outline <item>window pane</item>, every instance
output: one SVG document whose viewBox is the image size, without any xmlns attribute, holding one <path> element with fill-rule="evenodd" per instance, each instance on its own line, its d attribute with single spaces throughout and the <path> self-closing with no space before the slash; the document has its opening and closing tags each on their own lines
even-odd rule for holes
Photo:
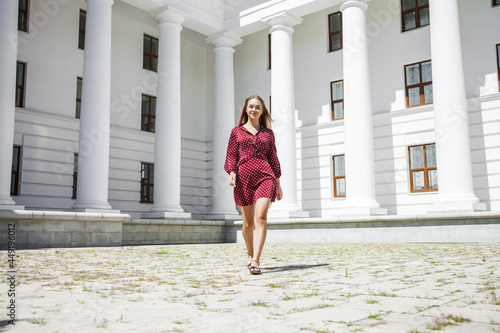
<svg viewBox="0 0 500 333">
<path fill-rule="evenodd" d="M 418 6 L 428 5 L 429 4 L 429 0 L 418 0 Z"/>
<path fill-rule="evenodd" d="M 416 7 L 415 4 L 415 0 L 403 0 L 403 11 L 404 11 L 415 8 Z"/>
<path fill-rule="evenodd" d="M 336 191 L 335 196 L 344 196 L 346 195 L 345 178 L 340 178 L 342 179 L 336 179 L 336 188 L 335 186 Z"/>
<path fill-rule="evenodd" d="M 19 169 L 18 163 L 19 161 L 19 149 L 18 147 L 14 147 L 13 150 L 12 167 L 12 171 L 18 171 Z"/>
<path fill-rule="evenodd" d="M 79 79 L 78 77 L 77 82 L 77 90 L 76 95 L 77 99 L 81 99 L 82 95 L 82 79 Z"/>
<path fill-rule="evenodd" d="M 20 63 L 17 63 L 16 80 L 16 84 L 19 85 L 23 85 L 24 77 L 24 64 Z"/>
<path fill-rule="evenodd" d="M 149 69 L 150 67 L 150 56 L 146 54 L 144 54 L 143 57 L 143 68 Z"/>
<path fill-rule="evenodd" d="M 21 12 L 19 12 L 18 15 L 18 30 L 25 31 L 25 17 L 23 13 Z"/>
<path fill-rule="evenodd" d="M 81 30 L 85 30 L 86 24 L 86 12 L 82 11 L 80 11 L 79 24 L 79 29 Z"/>
<path fill-rule="evenodd" d="M 81 115 L 81 102 L 77 101 L 76 104 L 75 117 L 76 119 L 80 119 Z"/>
<path fill-rule="evenodd" d="M 153 64 L 152 69 L 155 71 L 157 71 L 158 67 L 158 58 L 154 57 L 153 58 Z"/>
<path fill-rule="evenodd" d="M 154 38 L 151 38 L 152 44 L 152 52 L 154 55 L 158 55 L 158 40 Z"/>
<path fill-rule="evenodd" d="M 151 110 L 150 114 L 152 115 L 156 115 L 156 98 L 151 98 L 150 102 L 151 104 Z"/>
<path fill-rule="evenodd" d="M 432 80 L 432 70 L 431 61 L 429 61 L 421 64 L 422 76 L 422 82 L 431 82 Z"/>
<path fill-rule="evenodd" d="M 435 167 L 437 166 L 436 161 L 436 154 L 435 145 L 433 144 L 431 145 L 427 145 L 425 146 L 426 154 L 426 167 Z"/>
<path fill-rule="evenodd" d="M 414 64 L 416 65 L 412 65 L 406 66 L 406 78 L 407 84 L 408 86 L 421 83 L 420 82 L 420 68 L 419 64 Z"/>
<path fill-rule="evenodd" d="M 331 40 L 331 51 L 337 50 L 341 48 L 340 39 L 340 34 L 334 34 L 330 36 Z"/>
<path fill-rule="evenodd" d="M 150 119 L 146 116 L 142 116 L 141 119 L 142 119 L 141 124 L 141 130 L 143 131 L 147 131 L 149 130 L 148 125 L 148 119 Z"/>
<path fill-rule="evenodd" d="M 427 85 L 423 87 L 424 91 L 424 103 L 432 103 L 433 101 L 433 92 L 432 83 L 431 85 Z"/>
<path fill-rule="evenodd" d="M 420 89 L 419 87 L 415 87 L 408 90 L 409 94 L 408 99 L 409 97 L 409 104 L 408 106 L 420 105 Z"/>
<path fill-rule="evenodd" d="M 344 176 L 345 174 L 345 160 L 344 156 L 335 156 L 334 159 L 334 174 L 336 177 L 339 176 Z"/>
<path fill-rule="evenodd" d="M 340 13 L 336 13 L 329 16 L 330 23 L 329 26 L 330 32 L 334 32 L 339 31 L 341 30 L 341 26 Z"/>
<path fill-rule="evenodd" d="M 147 36 L 144 36 L 143 48 L 143 52 L 150 53 L 151 53 L 151 38 Z"/>
<path fill-rule="evenodd" d="M 437 170 L 429 170 L 428 173 L 428 175 L 429 189 L 438 189 L 438 185 Z"/>
<path fill-rule="evenodd" d="M 425 189 L 424 172 L 422 171 L 417 171 L 419 172 L 414 172 L 412 173 L 413 183 L 413 190 L 423 190 Z"/>
<path fill-rule="evenodd" d="M 150 120 L 151 124 L 151 132 L 153 132 L 154 134 L 155 130 L 155 118 L 151 118 Z"/>
<path fill-rule="evenodd" d="M 151 186 L 149 188 L 149 200 L 150 202 L 154 202 L 154 188 L 155 187 Z"/>
<path fill-rule="evenodd" d="M 21 9 L 26 10 L 27 8 L 27 1 L 29 0 L 19 0 L 19 9 Z"/>
<path fill-rule="evenodd" d="M 16 192 L 15 186 L 16 184 L 16 175 L 12 174 L 11 176 L 11 180 L 10 193 L 12 195 L 17 195 Z"/>
<path fill-rule="evenodd" d="M 149 165 L 149 182 L 150 184 L 154 184 L 154 165 Z"/>
<path fill-rule="evenodd" d="M 497 51 L 498 63 L 500 67 L 500 44 L 498 45 L 497 46 Z"/>
<path fill-rule="evenodd" d="M 151 113 L 148 111 L 150 110 L 149 103 L 150 100 L 149 97 L 143 95 L 142 98 L 142 102 L 141 111 L 143 114 L 147 114 Z"/>
<path fill-rule="evenodd" d="M 343 99 L 343 92 L 342 85 L 342 81 L 338 81 L 340 82 L 335 82 L 331 84 L 331 91 L 332 101 Z"/>
<path fill-rule="evenodd" d="M 341 102 L 339 102 L 334 104 L 334 119 L 342 119 L 344 117 L 343 114 L 343 103 Z"/>
<path fill-rule="evenodd" d="M 410 30 L 416 27 L 416 23 L 415 12 L 409 12 L 411 13 L 406 13 L 404 16 L 404 30 Z"/>
<path fill-rule="evenodd" d="M 411 169 L 424 168 L 424 153 L 423 146 L 418 146 L 416 147 L 410 147 L 410 165 Z"/>
<path fill-rule="evenodd" d="M 429 20 L 429 8 L 427 7 L 419 10 L 420 26 L 429 25 L 430 21 Z"/>
<path fill-rule="evenodd" d="M 78 46 L 78 48 L 83 49 L 84 49 L 85 43 L 85 33 L 83 32 L 79 32 Z"/>
</svg>

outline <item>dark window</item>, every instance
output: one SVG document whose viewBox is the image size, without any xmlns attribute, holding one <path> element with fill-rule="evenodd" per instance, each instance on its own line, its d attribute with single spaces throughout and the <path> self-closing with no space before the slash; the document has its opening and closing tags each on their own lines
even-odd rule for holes
<svg viewBox="0 0 500 333">
<path fill-rule="evenodd" d="M 79 19 L 79 29 L 78 44 L 78 48 L 80 49 L 84 49 L 85 43 L 86 20 L 86 11 L 82 10 L 80 10 Z"/>
<path fill-rule="evenodd" d="M 15 105 L 18 107 L 24 107 L 24 103 L 25 83 L 26 67 L 26 63 L 18 62 L 17 61 L 16 78 L 16 88 Z"/>
<path fill-rule="evenodd" d="M 158 39 L 144 34 L 143 49 L 143 68 L 151 70 L 156 72 L 158 65 Z"/>
<path fill-rule="evenodd" d="M 81 111 L 81 104 L 82 98 L 81 100 L 82 92 L 82 78 L 78 77 L 77 80 L 76 99 L 76 105 L 75 118 L 80 119 Z"/>
<path fill-rule="evenodd" d="M 409 159 L 410 181 L 410 192 L 422 192 L 437 191 L 438 189 L 437 169 L 435 144 L 430 144 L 426 145 L 422 145 L 409 147 Z"/>
<path fill-rule="evenodd" d="M 331 114 L 332 120 L 344 119 L 343 88 L 343 80 L 331 82 Z"/>
<path fill-rule="evenodd" d="M 271 68 L 271 64 L 272 60 L 271 55 L 272 57 L 271 50 L 271 44 L 272 46 L 271 42 L 272 38 L 271 39 L 271 34 L 268 34 L 268 70 L 272 69 Z"/>
<path fill-rule="evenodd" d="M 342 12 L 336 12 L 328 16 L 329 34 L 329 52 L 335 51 L 341 49 L 342 49 Z"/>
<path fill-rule="evenodd" d="M 413 106 L 429 104 L 433 102 L 432 70 L 431 61 L 422 62 L 408 65 L 405 66 L 405 81 L 406 101 L 407 107 L 413 107 Z"/>
<path fill-rule="evenodd" d="M 429 25 L 429 0 L 401 0 L 402 18 L 402 32 Z"/>
<path fill-rule="evenodd" d="M 333 162 L 333 171 L 334 193 L 334 197 L 346 197 L 346 191 L 345 168 L 345 156 L 343 155 L 332 156 Z"/>
<path fill-rule="evenodd" d="M 10 194 L 13 195 L 18 196 L 19 194 L 20 172 L 21 152 L 21 147 L 19 146 L 14 146 L 13 149 L 12 166 L 11 185 Z"/>
<path fill-rule="evenodd" d="M 141 181 L 140 202 L 145 203 L 153 203 L 154 185 L 154 164 L 148 163 L 141 163 Z"/>
<path fill-rule="evenodd" d="M 142 118 L 141 123 L 141 130 L 144 131 L 155 132 L 156 105 L 156 97 L 146 95 L 142 95 L 141 118 Z"/>
<path fill-rule="evenodd" d="M 500 6 L 500 0 L 492 0 L 492 6 Z"/>
<path fill-rule="evenodd" d="M 28 25 L 29 19 L 28 21 L 29 1 L 27 0 L 19 0 L 18 15 L 18 30 L 25 31 L 23 32 L 28 32 Z"/>
<path fill-rule="evenodd" d="M 497 67 L 498 76 L 499 90 L 500 92 L 500 44 L 498 44 L 496 45 L 497 51 L 497 66 L 498 68 Z M 497 0 L 499 1 L 500 1 L 500 0 Z"/>
<path fill-rule="evenodd" d="M 78 155 L 76 152 L 74 155 L 74 161 L 73 178 L 72 195 L 72 199 L 76 199 L 77 195 L 77 185 L 78 167 Z"/>
</svg>

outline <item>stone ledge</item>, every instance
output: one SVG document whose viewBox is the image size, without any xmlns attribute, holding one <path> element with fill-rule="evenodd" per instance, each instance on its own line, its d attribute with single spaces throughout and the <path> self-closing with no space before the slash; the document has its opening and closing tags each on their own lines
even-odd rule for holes
<svg viewBox="0 0 500 333">
<path fill-rule="evenodd" d="M 119 222 L 127 222 L 131 221 L 131 216 L 127 214 L 117 214 L 95 213 L 72 212 L 52 211 L 40 211 L 18 210 L 9 210 L 5 211 L 0 211 L 0 220 L 28 220 L 32 221 L 37 220 L 52 220 L 75 221 L 86 221 L 93 222 L 91 221 L 102 222 L 110 221 Z"/>
</svg>

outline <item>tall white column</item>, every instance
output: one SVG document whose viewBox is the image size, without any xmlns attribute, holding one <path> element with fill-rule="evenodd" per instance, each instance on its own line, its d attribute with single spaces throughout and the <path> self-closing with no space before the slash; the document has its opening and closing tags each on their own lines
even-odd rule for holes
<svg viewBox="0 0 500 333">
<path fill-rule="evenodd" d="M 91 212 L 111 209 L 108 200 L 108 194 L 110 123 L 110 95 L 111 73 L 111 33 L 113 0 L 87 0 L 87 14 L 84 55 L 82 97 L 79 137 L 78 164 L 77 197 L 72 210 Z"/>
<path fill-rule="evenodd" d="M 270 26 L 271 42 L 271 107 L 273 122 L 273 130 L 275 134 L 277 151 L 281 166 L 282 174 L 280 181 L 283 191 L 283 200 L 275 202 L 269 212 L 269 217 L 308 217 L 308 212 L 302 212 L 297 200 L 297 169 L 296 146 L 295 108 L 293 62 L 292 34 L 294 30 L 292 26 L 301 23 L 302 19 L 285 11 L 262 20 Z"/>
<path fill-rule="evenodd" d="M 344 110 L 345 160 L 346 194 L 346 206 L 339 214 L 371 215 L 388 213 L 385 209 L 381 209 L 375 197 L 374 157 L 370 81 L 368 58 L 366 27 L 366 13 L 367 5 L 364 0 L 344 0 L 341 6 L 343 27 L 343 56 Z"/>
<path fill-rule="evenodd" d="M 207 42 L 214 45 L 215 61 L 215 73 L 214 88 L 215 100 L 214 107 L 213 142 L 212 201 L 212 209 L 207 218 L 216 219 L 236 219 L 240 218 L 238 213 L 235 208 L 233 193 L 233 188 L 229 186 L 227 173 L 224 170 L 224 165 L 226 154 L 228 141 L 231 130 L 235 125 L 234 73 L 234 47 L 242 42 L 239 37 L 226 32 L 222 32 L 207 39 Z"/>
<path fill-rule="evenodd" d="M 191 213 L 185 213 L 180 203 L 181 193 L 181 69 L 181 36 L 182 24 L 189 15 L 172 7 L 168 6 L 150 14 L 159 24 L 158 78 L 157 91 L 157 100 L 155 134 L 154 189 L 154 203 L 149 213 L 142 215 L 147 218 L 190 218 Z"/>
<path fill-rule="evenodd" d="M 429 2 L 433 89 L 434 118 L 435 124 L 438 184 L 439 195 L 436 204 L 430 207 L 428 211 L 464 211 L 485 210 L 485 205 L 480 203 L 473 191 L 469 130 L 461 45 L 457 0 L 432 0 Z"/>
<path fill-rule="evenodd" d="M 17 28 L 18 6 L 18 1 L 14 0 L 0 1 L 0 87 L 0 195 L 0 210 L 23 209 L 24 207 L 16 205 L 15 201 L 10 197 L 11 174 L 14 134 L 15 110 L 16 65 L 17 59 L 17 39 L 18 33 Z"/>
</svg>

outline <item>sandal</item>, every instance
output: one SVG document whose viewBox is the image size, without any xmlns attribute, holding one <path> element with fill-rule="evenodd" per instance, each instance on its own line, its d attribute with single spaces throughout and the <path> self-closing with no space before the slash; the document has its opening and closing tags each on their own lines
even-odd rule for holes
<svg viewBox="0 0 500 333">
<path fill-rule="evenodd" d="M 252 261 L 251 263 L 250 261 L 247 266 L 248 270 L 250 270 L 251 266 Z M 247 254 L 249 259 L 250 258 L 251 258 L 253 262 L 252 254 L 251 256 L 248 252 Z"/>
<path fill-rule="evenodd" d="M 257 263 L 257 266 L 255 266 L 251 265 L 249 269 L 251 274 L 256 275 L 260 275 L 261 273 L 260 267 L 260 262 L 253 260 L 252 263 L 253 264 L 254 262 Z"/>
</svg>

